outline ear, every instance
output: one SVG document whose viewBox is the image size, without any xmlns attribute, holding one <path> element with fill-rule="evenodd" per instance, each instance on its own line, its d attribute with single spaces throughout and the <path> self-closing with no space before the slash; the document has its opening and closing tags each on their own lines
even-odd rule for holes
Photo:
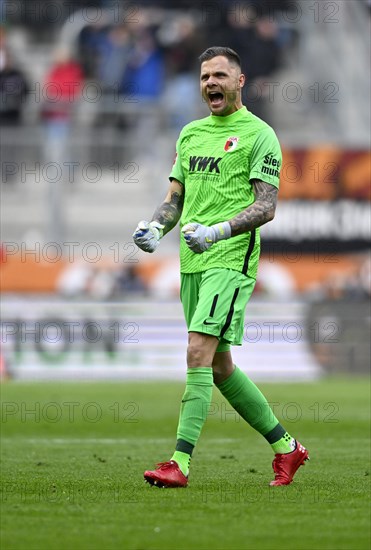
<svg viewBox="0 0 371 550">
<path fill-rule="evenodd" d="M 242 89 L 243 88 L 245 84 L 246 78 L 244 74 L 240 74 L 239 79 L 239 87 Z"/>
</svg>

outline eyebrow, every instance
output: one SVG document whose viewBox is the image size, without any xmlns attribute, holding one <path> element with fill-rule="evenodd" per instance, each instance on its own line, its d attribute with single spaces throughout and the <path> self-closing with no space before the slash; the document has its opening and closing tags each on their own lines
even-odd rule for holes
<svg viewBox="0 0 371 550">
<path fill-rule="evenodd" d="M 211 72 L 214 76 L 227 76 L 229 75 L 225 72 L 220 70 L 219 71 Z M 210 72 L 202 72 L 200 76 L 201 79 L 205 77 L 210 75 Z"/>
</svg>

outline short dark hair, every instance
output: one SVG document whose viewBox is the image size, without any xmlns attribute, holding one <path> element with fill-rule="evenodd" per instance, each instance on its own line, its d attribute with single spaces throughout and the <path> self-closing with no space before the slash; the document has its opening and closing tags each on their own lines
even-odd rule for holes
<svg viewBox="0 0 371 550">
<path fill-rule="evenodd" d="M 218 56 L 223 56 L 233 63 L 237 65 L 241 70 L 241 60 L 238 54 L 232 49 L 228 47 L 218 46 L 213 46 L 205 50 L 198 58 L 200 63 L 202 63 L 211 59 Z"/>
</svg>

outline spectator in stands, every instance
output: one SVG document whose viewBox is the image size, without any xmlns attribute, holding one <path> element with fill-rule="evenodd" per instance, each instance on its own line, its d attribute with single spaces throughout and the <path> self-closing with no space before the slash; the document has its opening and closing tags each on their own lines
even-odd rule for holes
<svg viewBox="0 0 371 550">
<path fill-rule="evenodd" d="M 46 182 L 48 207 L 48 239 L 57 242 L 63 242 L 65 231 L 65 218 L 63 214 L 64 182 L 68 181 L 67 163 L 72 161 L 73 153 L 70 143 L 71 127 L 73 120 L 75 105 L 82 92 L 83 80 L 83 74 L 79 63 L 73 60 L 70 50 L 66 47 L 60 47 L 56 52 L 54 64 L 47 74 L 42 89 L 43 104 L 41 110 L 41 116 L 45 129 L 43 148 L 43 162 L 48 163 L 54 163 L 59 166 L 62 173 L 59 184 L 51 182 Z"/>
<path fill-rule="evenodd" d="M 102 89 L 103 96 L 95 124 L 100 127 L 105 126 L 114 126 L 122 128 L 126 128 L 126 113 L 120 108 L 123 104 L 118 95 L 121 88 L 121 83 L 129 60 L 132 47 L 131 33 L 129 27 L 124 23 L 110 28 L 102 35 L 98 48 L 98 54 L 96 72 L 97 79 Z"/>
<path fill-rule="evenodd" d="M 125 72 L 122 79 L 121 92 L 126 96 L 134 97 L 141 101 L 158 101 L 163 90 L 165 73 L 165 68 L 163 55 L 155 38 L 154 34 L 150 28 L 142 27 L 137 31 L 133 37 L 133 45 Z"/>
<path fill-rule="evenodd" d="M 79 98 L 81 94 L 83 83 L 83 75 L 81 67 L 78 62 L 73 60 L 71 53 L 67 47 L 61 47 L 56 51 L 55 58 L 55 62 L 47 74 L 45 80 L 43 88 L 43 96 L 42 117 L 50 131 L 54 134 L 64 135 L 67 131 L 72 119 L 74 105 Z"/>
<path fill-rule="evenodd" d="M 124 76 L 121 85 L 121 101 L 125 108 L 125 124 L 130 128 L 132 133 L 131 140 L 140 145 L 136 152 L 136 159 L 140 162 L 141 156 L 147 159 L 156 154 L 153 145 L 153 141 L 159 132 L 159 122 L 158 109 L 165 82 L 165 70 L 164 57 L 155 36 L 153 28 L 142 24 L 137 27 L 131 26 L 133 44 Z"/>
<path fill-rule="evenodd" d="M 98 77 L 101 83 L 104 92 L 109 93 L 113 91 L 117 92 L 120 84 L 125 73 L 128 62 L 131 49 L 131 39 L 129 30 L 126 24 L 123 23 L 110 29 L 101 43 L 98 65 Z"/>
<path fill-rule="evenodd" d="M 279 68 L 281 60 L 280 51 L 279 29 L 276 18 L 271 16 L 262 9 L 257 10 L 258 6 L 247 3 L 239 4 L 239 11 L 227 10 L 227 24 L 222 26 L 217 33 L 217 37 L 209 38 L 209 42 L 228 43 L 232 49 L 240 52 L 242 67 L 246 67 L 246 75 L 247 79 L 244 94 L 244 101 L 248 109 L 252 110 L 255 115 L 268 122 L 267 103 L 269 96 L 269 81 L 273 73 Z"/>
<path fill-rule="evenodd" d="M 326 298 L 334 301 L 341 300 L 360 301 L 365 300 L 369 300 L 371 293 L 371 258 L 366 254 L 364 257 L 360 257 L 356 262 L 356 268 L 355 272 L 349 273 L 343 273 L 335 271 L 331 272 L 325 281 L 322 289 L 322 293 Z"/>
<path fill-rule="evenodd" d="M 68 144 L 74 112 L 74 108 L 77 101 L 81 95 L 83 84 L 83 75 L 81 67 L 77 61 L 73 60 L 70 50 L 66 47 L 59 47 L 55 54 L 55 59 L 54 63 L 46 76 L 42 90 L 43 103 L 41 109 L 41 117 L 45 127 L 44 156 L 44 160 L 48 162 L 55 162 L 63 166 L 63 162 L 69 159 Z"/>
<path fill-rule="evenodd" d="M 1 40 L 0 43 L 0 126 L 10 125 L 14 126 L 20 124 L 22 120 L 22 111 L 29 89 L 27 81 L 22 71 L 14 66 L 9 52 L 5 44 L 5 41 Z"/>
<path fill-rule="evenodd" d="M 98 265 L 93 268 L 90 279 L 87 281 L 86 294 L 89 297 L 95 300 L 102 301 L 111 299 L 113 297 L 115 288 L 115 278 L 112 270 L 105 267 L 101 267 Z"/>
<path fill-rule="evenodd" d="M 170 118 L 170 125 L 178 130 L 195 117 L 195 112 L 199 104 L 199 92 L 197 82 L 195 78 L 198 68 L 194 60 L 205 47 L 203 33 L 199 32 L 192 16 L 186 14 L 176 18 L 172 21 L 165 21 L 160 31 L 160 40 L 165 49 L 166 77 L 166 85 L 163 100 Z"/>
<path fill-rule="evenodd" d="M 129 265 L 117 273 L 116 284 L 117 292 L 121 294 L 128 294 L 147 291 L 147 288 L 140 276 L 139 276 L 135 265 L 130 265 Z"/>
<path fill-rule="evenodd" d="M 83 28 L 79 34 L 77 41 L 78 55 L 84 75 L 86 79 L 99 79 L 99 67 L 102 54 L 106 41 L 107 27 L 97 22 L 96 24 L 88 25 Z"/>
<path fill-rule="evenodd" d="M 62 296 L 66 298 L 80 298 L 86 295 L 89 283 L 93 276 L 93 270 L 92 265 L 82 260 L 75 260 L 72 264 L 68 264 L 66 267 L 61 273 L 56 282 L 56 291 Z"/>
</svg>

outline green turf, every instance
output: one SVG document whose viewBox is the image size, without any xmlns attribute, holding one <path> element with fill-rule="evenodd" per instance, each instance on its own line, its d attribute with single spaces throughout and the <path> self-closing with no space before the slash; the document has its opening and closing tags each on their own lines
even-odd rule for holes
<svg viewBox="0 0 371 550">
<path fill-rule="evenodd" d="M 8 382 L 2 385 L 2 481 L 1 550 L 16 549 L 98 549 L 242 549 L 370 549 L 369 464 L 369 383 L 365 380 L 350 379 L 301 384 L 266 384 L 261 386 L 287 430 L 309 448 L 311 461 L 299 471 L 293 484 L 287 487 L 270 488 L 272 452 L 265 440 L 235 416 L 215 391 L 210 415 L 192 461 L 190 483 L 187 489 L 166 490 L 148 486 L 143 481 L 142 472 L 158 461 L 170 458 L 174 444 L 179 404 L 183 385 L 174 383 L 22 383 Z"/>
</svg>

